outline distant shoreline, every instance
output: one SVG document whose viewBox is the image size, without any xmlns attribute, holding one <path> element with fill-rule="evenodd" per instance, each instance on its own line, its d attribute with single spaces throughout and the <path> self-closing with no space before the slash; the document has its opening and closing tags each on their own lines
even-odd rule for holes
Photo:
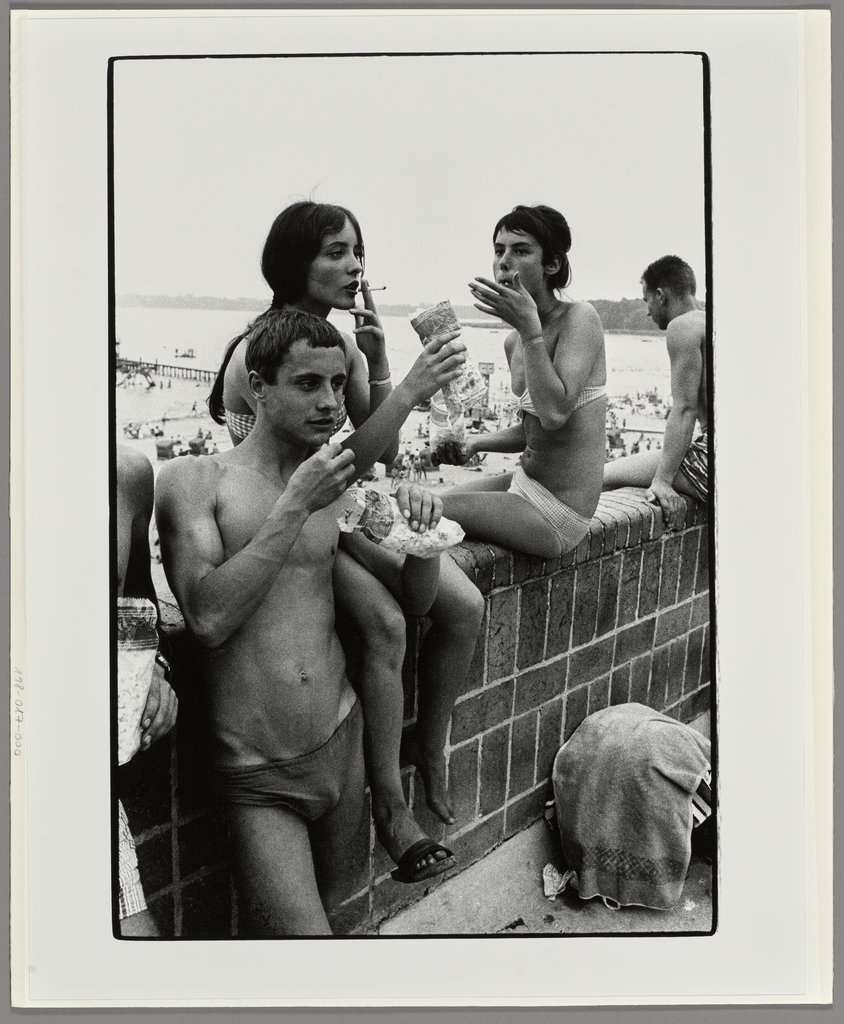
<svg viewBox="0 0 844 1024">
<path fill-rule="evenodd" d="M 212 296 L 118 295 L 116 299 L 117 308 L 182 309 L 229 311 L 239 311 L 256 314 L 266 310 L 269 300 L 245 297 L 231 298 L 220 298 Z M 662 333 L 653 330 L 644 302 L 630 299 L 614 300 L 595 299 L 590 301 L 598 311 L 606 334 L 627 334 L 650 337 L 659 337 Z M 378 302 L 378 310 L 384 316 L 406 317 L 433 303 L 391 303 Z M 473 306 L 454 305 L 455 315 L 470 326 L 482 326 L 484 316 Z M 489 327 L 496 328 L 501 322 L 488 316 Z"/>
</svg>

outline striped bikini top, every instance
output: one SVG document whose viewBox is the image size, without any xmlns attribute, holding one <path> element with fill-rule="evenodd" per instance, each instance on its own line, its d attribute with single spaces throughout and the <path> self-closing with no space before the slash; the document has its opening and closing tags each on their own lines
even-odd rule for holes
<svg viewBox="0 0 844 1024">
<path fill-rule="evenodd" d="M 226 423 L 231 433 L 241 440 L 245 439 L 254 427 L 256 420 L 255 414 L 249 413 L 244 414 L 231 412 L 226 408 L 225 413 Z M 336 414 L 333 433 L 337 433 L 344 425 L 347 419 L 347 414 L 345 403 L 341 402 Z"/>
<path fill-rule="evenodd" d="M 590 385 L 583 388 L 574 407 L 574 411 L 606 395 L 606 384 Z M 515 401 L 517 409 L 522 413 L 537 415 L 535 407 L 527 387 L 522 395 L 511 392 Z"/>
</svg>

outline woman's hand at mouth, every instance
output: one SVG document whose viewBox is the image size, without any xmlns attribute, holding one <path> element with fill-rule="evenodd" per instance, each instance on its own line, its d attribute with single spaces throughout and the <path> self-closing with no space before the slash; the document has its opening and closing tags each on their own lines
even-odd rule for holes
<svg viewBox="0 0 844 1024">
<path fill-rule="evenodd" d="M 365 357 L 370 365 L 383 362 L 385 350 L 385 336 L 367 280 L 361 280 L 361 292 L 364 304 L 363 308 L 354 308 L 349 311 L 354 317 L 356 326 L 353 331 L 358 347 Z"/>
<path fill-rule="evenodd" d="M 479 300 L 474 303 L 475 308 L 490 315 L 496 316 L 516 329 L 525 337 L 542 333 L 542 328 L 536 304 L 533 298 L 521 283 L 519 273 L 515 272 L 510 285 L 500 284 L 482 277 L 477 277 L 468 286 L 474 299 Z"/>
</svg>

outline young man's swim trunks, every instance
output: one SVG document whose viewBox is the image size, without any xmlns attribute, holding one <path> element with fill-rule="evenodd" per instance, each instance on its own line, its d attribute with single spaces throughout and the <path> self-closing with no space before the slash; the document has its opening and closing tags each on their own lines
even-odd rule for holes
<svg viewBox="0 0 844 1024">
<path fill-rule="evenodd" d="M 588 532 L 591 520 L 580 515 L 560 500 L 551 492 L 532 478 L 520 466 L 514 471 L 508 493 L 516 494 L 536 508 L 562 540 L 563 554 L 573 549 Z"/>
<path fill-rule="evenodd" d="M 118 838 L 118 906 L 120 919 L 139 913 L 147 908 L 139 873 L 135 843 L 130 830 L 127 816 L 123 804 L 119 801 Z"/>
<path fill-rule="evenodd" d="M 213 766 L 209 769 L 212 788 L 219 799 L 227 803 L 252 806 L 285 806 L 307 821 L 315 821 L 336 806 L 339 801 L 349 766 L 362 742 L 362 716 L 360 702 L 356 699 L 350 711 L 328 740 L 310 752 L 291 758 L 242 767 Z"/>
<path fill-rule="evenodd" d="M 680 467 L 696 496 L 701 502 L 706 502 L 708 498 L 708 435 L 705 430 L 690 445 Z"/>
</svg>

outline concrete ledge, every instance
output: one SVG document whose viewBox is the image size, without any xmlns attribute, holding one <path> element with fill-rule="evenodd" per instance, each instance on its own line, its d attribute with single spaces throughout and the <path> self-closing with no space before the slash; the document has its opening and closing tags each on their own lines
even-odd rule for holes
<svg viewBox="0 0 844 1024">
<path fill-rule="evenodd" d="M 644 491 L 630 488 L 603 494 L 588 534 L 574 551 L 558 559 L 543 560 L 482 543 L 464 543 L 449 554 L 486 597 L 486 609 L 473 662 L 455 706 L 446 752 L 451 794 L 459 817 L 448 829 L 426 809 L 422 784 L 411 766 L 402 770 L 409 802 L 423 829 L 454 848 L 462 870 L 542 816 L 554 754 L 586 715 L 612 704 L 638 700 L 688 723 L 710 709 L 709 548 L 705 506 L 688 500 L 682 528 L 666 533 L 660 511 L 644 501 Z M 221 936 L 237 933 L 237 913 L 227 869 L 222 823 L 207 806 L 204 780 L 202 696 L 194 652 L 177 607 L 163 602 L 162 617 L 171 642 L 180 699 L 180 717 L 175 736 L 118 771 L 120 791 L 138 841 L 139 860 L 150 906 L 168 935 Z M 390 881 L 392 864 L 366 821 L 356 844 L 361 854 L 350 863 L 341 903 L 333 909 L 335 930 L 365 935 L 442 883 L 402 887 Z M 415 651 L 428 624 L 411 620 L 403 675 L 409 726 L 416 704 Z"/>
</svg>

